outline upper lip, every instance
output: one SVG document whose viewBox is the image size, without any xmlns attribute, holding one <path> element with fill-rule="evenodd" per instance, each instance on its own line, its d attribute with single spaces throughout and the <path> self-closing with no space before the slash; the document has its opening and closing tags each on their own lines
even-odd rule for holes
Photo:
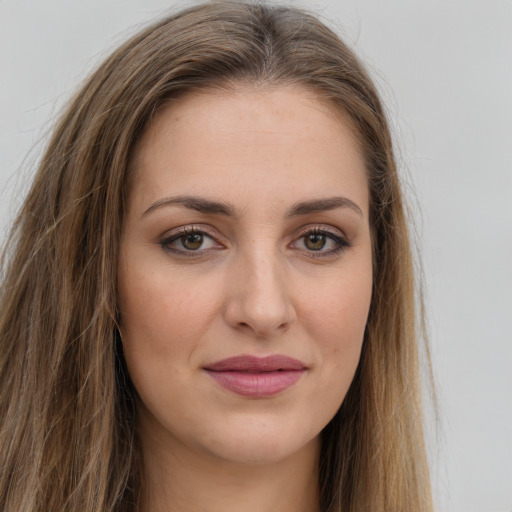
<svg viewBox="0 0 512 512">
<path fill-rule="evenodd" d="M 204 366 L 205 370 L 221 372 L 222 371 L 268 372 L 281 371 L 297 371 L 307 369 L 307 366 L 299 360 L 283 355 L 273 355 L 264 357 L 260 357 L 249 355 L 241 355 L 228 358 Z"/>
</svg>

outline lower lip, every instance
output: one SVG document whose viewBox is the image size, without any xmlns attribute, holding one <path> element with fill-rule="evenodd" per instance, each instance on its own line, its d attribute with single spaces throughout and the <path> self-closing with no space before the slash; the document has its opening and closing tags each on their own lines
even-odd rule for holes
<svg viewBox="0 0 512 512">
<path fill-rule="evenodd" d="M 305 370 L 287 370 L 255 373 L 236 371 L 216 371 L 206 370 L 207 373 L 219 384 L 228 390 L 240 395 L 245 396 L 259 398 L 267 397 L 275 395 L 289 388 L 297 382 L 305 372 Z"/>
</svg>

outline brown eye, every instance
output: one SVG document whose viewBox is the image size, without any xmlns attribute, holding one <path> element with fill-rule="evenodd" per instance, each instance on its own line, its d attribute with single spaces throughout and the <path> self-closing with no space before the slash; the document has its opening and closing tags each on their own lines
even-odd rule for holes
<svg viewBox="0 0 512 512">
<path fill-rule="evenodd" d="M 338 235 L 330 230 L 316 228 L 302 233 L 302 235 L 291 244 L 291 247 L 297 249 L 311 257 L 319 258 L 323 257 L 326 258 L 333 257 L 350 247 L 350 245 L 343 236 Z"/>
<path fill-rule="evenodd" d="M 185 249 L 190 250 L 198 250 L 203 243 L 203 235 L 200 233 L 190 233 L 181 237 L 181 243 Z"/>
<path fill-rule="evenodd" d="M 177 232 L 161 240 L 159 243 L 164 250 L 182 256 L 197 256 L 212 250 L 219 250 L 223 248 L 222 244 L 217 243 L 213 236 L 202 230 L 194 228 L 184 227 Z"/>
<path fill-rule="evenodd" d="M 304 236 L 304 243 L 306 248 L 313 251 L 317 251 L 321 250 L 325 247 L 326 243 L 326 236 L 322 234 L 316 233 L 312 233 Z"/>
</svg>

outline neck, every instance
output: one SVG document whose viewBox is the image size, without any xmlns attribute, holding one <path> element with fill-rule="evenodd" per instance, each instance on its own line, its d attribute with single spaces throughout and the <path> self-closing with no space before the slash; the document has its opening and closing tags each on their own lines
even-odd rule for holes
<svg viewBox="0 0 512 512">
<path fill-rule="evenodd" d="M 276 512 L 319 512 L 318 467 L 318 459 L 320 448 L 320 441 L 315 439 L 285 459 L 268 463 L 246 464 L 223 460 L 205 453 L 191 451 L 174 444 L 171 451 L 155 440 L 145 438 L 142 444 L 146 485 L 143 491 L 140 512 L 224 512 L 229 509 L 239 512 L 253 512 L 265 510 Z"/>
</svg>

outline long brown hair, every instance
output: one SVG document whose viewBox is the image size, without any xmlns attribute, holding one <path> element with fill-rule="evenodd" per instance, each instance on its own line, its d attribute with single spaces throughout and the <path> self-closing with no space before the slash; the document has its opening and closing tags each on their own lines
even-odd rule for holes
<svg viewBox="0 0 512 512">
<path fill-rule="evenodd" d="M 127 375 L 118 338 L 116 277 L 120 234 L 122 230 L 131 159 L 136 144 L 157 110 L 170 100 L 195 89 L 255 84 L 300 84 L 311 89 L 349 118 L 361 143 L 367 164 L 374 257 L 373 295 L 360 363 L 351 387 L 338 413 L 323 431 L 320 476 L 322 512 L 432 511 L 431 494 L 422 427 L 414 274 L 409 235 L 388 125 L 379 97 L 366 71 L 350 49 L 327 27 L 311 15 L 294 8 L 256 3 L 217 1 L 193 7 L 150 26 L 115 51 L 86 82 L 61 116 L 5 248 L 0 304 L 0 509 L 11 512 L 135 511 L 142 479 L 139 451 L 134 432 L 134 392 Z"/>
</svg>

